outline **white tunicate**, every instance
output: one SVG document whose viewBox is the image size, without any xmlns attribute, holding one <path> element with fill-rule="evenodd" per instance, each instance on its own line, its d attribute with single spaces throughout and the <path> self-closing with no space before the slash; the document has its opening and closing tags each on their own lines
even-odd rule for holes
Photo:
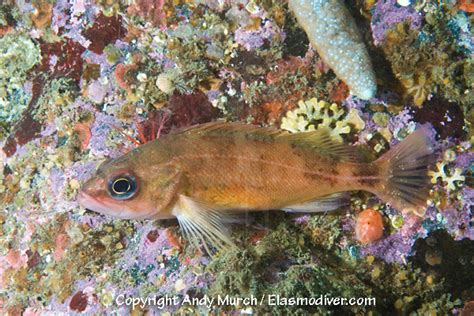
<svg viewBox="0 0 474 316">
<path fill-rule="evenodd" d="M 140 82 L 146 82 L 147 80 L 147 75 L 144 73 L 139 73 L 137 76 L 137 80 Z"/>
<path fill-rule="evenodd" d="M 173 79 L 171 75 L 166 73 L 161 73 L 158 77 L 156 81 L 156 86 L 163 92 L 167 94 L 170 94 L 174 89 Z"/>
<path fill-rule="evenodd" d="M 410 5 L 411 3 L 411 1 L 409 0 L 397 0 L 397 3 L 401 6 L 405 7 Z"/>
</svg>

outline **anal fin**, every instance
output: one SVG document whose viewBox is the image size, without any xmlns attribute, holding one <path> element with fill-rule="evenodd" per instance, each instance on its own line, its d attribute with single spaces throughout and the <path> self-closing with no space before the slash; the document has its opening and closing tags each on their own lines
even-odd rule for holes
<svg viewBox="0 0 474 316">
<path fill-rule="evenodd" d="M 314 213 L 331 211 L 339 208 L 346 205 L 349 205 L 350 199 L 349 193 L 345 192 L 341 192 L 321 197 L 316 200 L 311 201 L 304 203 L 295 205 L 291 205 L 282 209 L 285 211 L 288 212 Z"/>
<path fill-rule="evenodd" d="M 172 214 L 176 216 L 181 227 L 187 239 L 195 246 L 199 248 L 200 244 L 203 246 L 208 254 L 214 254 L 210 249 L 225 250 L 234 248 L 238 248 L 233 242 L 228 234 L 225 226 L 225 222 L 229 222 L 227 215 L 224 211 L 219 211 L 204 203 L 202 203 L 184 195 L 180 195 Z"/>
</svg>

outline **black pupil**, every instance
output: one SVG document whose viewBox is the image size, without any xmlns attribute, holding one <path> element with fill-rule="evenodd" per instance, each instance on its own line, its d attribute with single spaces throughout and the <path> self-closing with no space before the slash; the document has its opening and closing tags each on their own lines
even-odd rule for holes
<svg viewBox="0 0 474 316">
<path fill-rule="evenodd" d="M 131 188 L 131 187 L 130 183 L 128 179 L 118 179 L 120 180 L 116 180 L 113 185 L 113 188 L 116 193 L 124 193 L 128 192 Z"/>
</svg>

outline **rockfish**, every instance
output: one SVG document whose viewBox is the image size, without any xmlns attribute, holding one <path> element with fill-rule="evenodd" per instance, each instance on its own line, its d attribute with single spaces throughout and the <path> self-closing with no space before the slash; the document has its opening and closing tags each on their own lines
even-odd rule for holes
<svg viewBox="0 0 474 316">
<path fill-rule="evenodd" d="M 423 213 L 429 191 L 428 166 L 434 158 L 429 130 L 422 128 L 413 133 L 374 162 L 364 163 L 358 161 L 353 148 L 333 138 L 327 129 L 303 133 L 291 134 L 272 128 L 262 128 L 239 123 L 209 123 L 174 132 L 141 146 L 118 158 L 104 163 L 99 167 L 95 175 L 84 184 L 78 195 L 79 204 L 91 210 L 125 219 L 158 219 L 177 218 L 186 236 L 194 243 L 203 243 L 207 250 L 209 245 L 219 248 L 234 245 L 225 230 L 226 218 L 229 214 L 250 211 L 281 209 L 296 212 L 318 212 L 336 209 L 347 203 L 347 191 L 358 190 L 370 191 L 402 212 Z"/>
</svg>

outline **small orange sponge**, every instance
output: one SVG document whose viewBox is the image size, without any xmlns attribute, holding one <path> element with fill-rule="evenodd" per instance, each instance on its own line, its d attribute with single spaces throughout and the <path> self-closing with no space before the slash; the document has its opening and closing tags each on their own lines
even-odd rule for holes
<svg viewBox="0 0 474 316">
<path fill-rule="evenodd" d="M 371 243 L 378 240 L 382 237 L 384 228 L 382 216 L 379 212 L 369 208 L 365 210 L 358 214 L 356 224 L 355 231 L 357 240 L 362 244 L 366 244 Z"/>
</svg>

